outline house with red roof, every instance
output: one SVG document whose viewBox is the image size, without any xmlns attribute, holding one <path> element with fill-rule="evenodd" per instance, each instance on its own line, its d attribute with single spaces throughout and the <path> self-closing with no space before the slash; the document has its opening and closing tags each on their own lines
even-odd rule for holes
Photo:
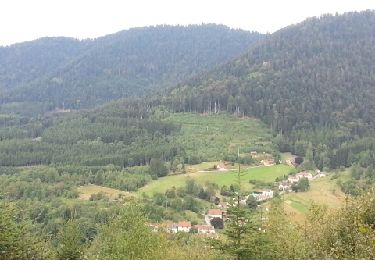
<svg viewBox="0 0 375 260">
<path fill-rule="evenodd" d="M 172 223 L 167 225 L 167 230 L 172 233 L 177 233 L 178 231 L 178 225 L 176 223 Z"/>
<path fill-rule="evenodd" d="M 209 225 L 197 225 L 193 227 L 195 228 L 193 229 L 196 229 L 198 234 L 215 234 L 215 230 L 213 226 Z"/>
<path fill-rule="evenodd" d="M 208 217 L 210 220 L 214 218 L 221 218 L 221 219 L 223 218 L 223 214 L 222 210 L 218 209 L 212 209 L 208 210 L 208 214 L 207 212 Z"/>
<path fill-rule="evenodd" d="M 177 231 L 180 232 L 188 232 L 190 231 L 192 226 L 191 227 L 191 222 L 187 221 L 182 221 L 178 223 L 177 226 Z"/>
</svg>

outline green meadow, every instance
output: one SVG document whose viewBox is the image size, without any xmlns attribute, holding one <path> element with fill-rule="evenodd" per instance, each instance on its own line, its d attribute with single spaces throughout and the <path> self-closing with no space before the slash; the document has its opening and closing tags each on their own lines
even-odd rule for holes
<svg viewBox="0 0 375 260">
<path fill-rule="evenodd" d="M 209 172 L 198 172 L 186 174 L 175 175 L 167 176 L 151 182 L 143 188 L 139 189 L 138 194 L 144 193 L 148 195 L 151 195 L 157 192 L 163 192 L 172 187 L 181 187 L 185 185 L 187 179 L 190 178 L 203 185 L 207 182 L 217 183 L 220 186 L 227 185 L 227 186 L 238 183 L 238 171 L 232 171 L 222 172 L 215 171 Z M 249 180 L 259 180 L 269 182 L 273 182 L 276 178 L 287 174 L 293 171 L 293 167 L 282 165 L 276 165 L 274 166 L 262 166 L 250 168 L 244 168 L 241 170 L 240 179 L 243 190 L 251 190 L 252 186 L 249 182 Z"/>
<path fill-rule="evenodd" d="M 295 221 L 303 221 L 312 205 L 323 205 L 330 209 L 336 209 L 343 205 L 345 198 L 345 194 L 341 190 L 337 183 L 337 179 L 332 179 L 331 176 L 327 176 L 311 181 L 310 184 L 310 190 L 306 192 L 292 193 L 288 193 L 283 196 L 285 208 Z M 348 173 L 343 173 L 340 175 L 340 179 L 344 179 L 347 178 Z"/>
</svg>

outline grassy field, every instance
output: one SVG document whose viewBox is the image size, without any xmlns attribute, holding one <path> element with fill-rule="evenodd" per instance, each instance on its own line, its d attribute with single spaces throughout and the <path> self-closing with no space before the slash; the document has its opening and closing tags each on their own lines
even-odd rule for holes
<svg viewBox="0 0 375 260">
<path fill-rule="evenodd" d="M 169 116 L 163 120 L 174 122 L 181 125 L 181 132 L 176 136 L 174 141 L 183 145 L 188 156 L 194 156 L 202 158 L 205 161 L 214 161 L 223 159 L 224 155 L 229 153 L 233 153 L 237 154 L 237 150 L 239 147 L 242 153 L 251 151 L 249 150 L 271 149 L 271 132 L 262 122 L 256 119 L 236 117 L 225 113 L 220 114 L 204 115 L 192 113 L 176 113 Z"/>
<path fill-rule="evenodd" d="M 150 183 L 138 191 L 139 194 L 145 193 L 151 195 L 156 192 L 165 192 L 168 188 L 175 187 L 180 187 L 184 186 L 187 179 L 192 178 L 201 184 L 205 184 L 207 182 L 212 182 L 217 184 L 220 186 L 233 184 L 237 183 L 237 171 L 229 171 L 225 172 L 199 172 L 177 175 L 164 177 Z M 249 180 L 260 180 L 269 182 L 273 182 L 275 178 L 280 176 L 287 175 L 294 168 L 284 165 L 277 165 L 268 167 L 264 166 L 251 168 L 241 170 L 241 181 L 244 190 L 249 190 L 253 187 L 249 184 Z"/>
<path fill-rule="evenodd" d="M 290 215 L 295 221 L 299 222 L 303 221 L 310 208 L 313 203 L 319 205 L 325 205 L 329 208 L 333 209 L 338 208 L 344 204 L 345 198 L 345 194 L 341 192 L 340 188 L 337 184 L 337 179 L 332 179 L 329 175 L 310 182 L 310 190 L 307 192 L 293 193 L 285 194 L 284 197 L 285 208 Z M 343 174 L 343 178 L 345 178 L 345 174 Z"/>
<path fill-rule="evenodd" d="M 119 199 L 122 195 L 123 197 L 131 195 L 129 194 L 131 193 L 123 191 L 106 187 L 95 185 L 89 184 L 91 185 L 81 186 L 76 189 L 79 193 L 79 198 L 83 200 L 89 200 L 91 196 L 91 195 L 101 193 L 111 200 Z"/>
</svg>

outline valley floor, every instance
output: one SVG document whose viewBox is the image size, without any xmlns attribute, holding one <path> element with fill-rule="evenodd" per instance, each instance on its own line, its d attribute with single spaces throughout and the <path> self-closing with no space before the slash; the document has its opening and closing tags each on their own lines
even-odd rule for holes
<svg viewBox="0 0 375 260">
<path fill-rule="evenodd" d="M 144 193 L 151 196 L 153 193 L 160 192 L 164 193 L 168 189 L 174 187 L 178 188 L 184 186 L 188 178 L 192 178 L 198 183 L 203 185 L 207 182 L 215 183 L 220 186 L 226 185 L 227 186 L 238 183 L 237 178 L 237 170 L 231 169 L 227 171 L 202 171 L 190 172 L 186 174 L 173 175 L 164 177 L 150 183 L 138 190 L 138 194 Z M 241 179 L 242 189 L 245 191 L 251 191 L 252 185 L 248 182 L 251 180 L 259 180 L 269 182 L 274 182 L 277 177 L 281 177 L 290 173 L 293 169 L 293 167 L 282 165 L 276 165 L 274 166 L 244 167 L 241 171 Z M 198 166 L 193 166 L 196 168 L 202 168 Z M 211 165 L 215 165 L 214 161 Z"/>
</svg>

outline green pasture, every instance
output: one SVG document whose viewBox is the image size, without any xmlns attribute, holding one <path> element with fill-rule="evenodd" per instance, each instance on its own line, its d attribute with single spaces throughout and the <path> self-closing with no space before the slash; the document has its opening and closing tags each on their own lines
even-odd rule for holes
<svg viewBox="0 0 375 260">
<path fill-rule="evenodd" d="M 150 195 L 157 192 L 165 192 L 168 188 L 175 187 L 180 187 L 184 186 L 188 178 L 192 178 L 199 183 L 203 185 L 207 182 L 215 183 L 221 186 L 225 185 L 236 184 L 238 179 L 238 171 L 233 171 L 221 172 L 214 171 L 210 172 L 198 172 L 194 173 L 177 175 L 167 176 L 154 181 L 153 181 L 138 191 L 139 194 L 145 193 Z M 273 166 L 262 166 L 250 168 L 242 168 L 240 177 L 243 190 L 251 190 L 251 185 L 249 184 L 249 180 L 260 180 L 268 182 L 273 182 L 276 178 L 281 176 L 286 175 L 294 169 L 290 166 L 282 165 L 277 165 Z"/>
<path fill-rule="evenodd" d="M 285 204 L 287 210 L 296 221 L 304 220 L 306 213 L 308 213 L 309 209 L 313 204 L 318 205 L 324 205 L 331 209 L 336 209 L 342 206 L 345 200 L 345 194 L 341 190 L 337 183 L 338 178 L 332 178 L 333 174 L 314 180 L 310 182 L 310 190 L 306 192 L 290 193 L 283 195 Z M 339 179 L 346 179 L 348 174 L 344 172 L 340 175 Z"/>
</svg>

